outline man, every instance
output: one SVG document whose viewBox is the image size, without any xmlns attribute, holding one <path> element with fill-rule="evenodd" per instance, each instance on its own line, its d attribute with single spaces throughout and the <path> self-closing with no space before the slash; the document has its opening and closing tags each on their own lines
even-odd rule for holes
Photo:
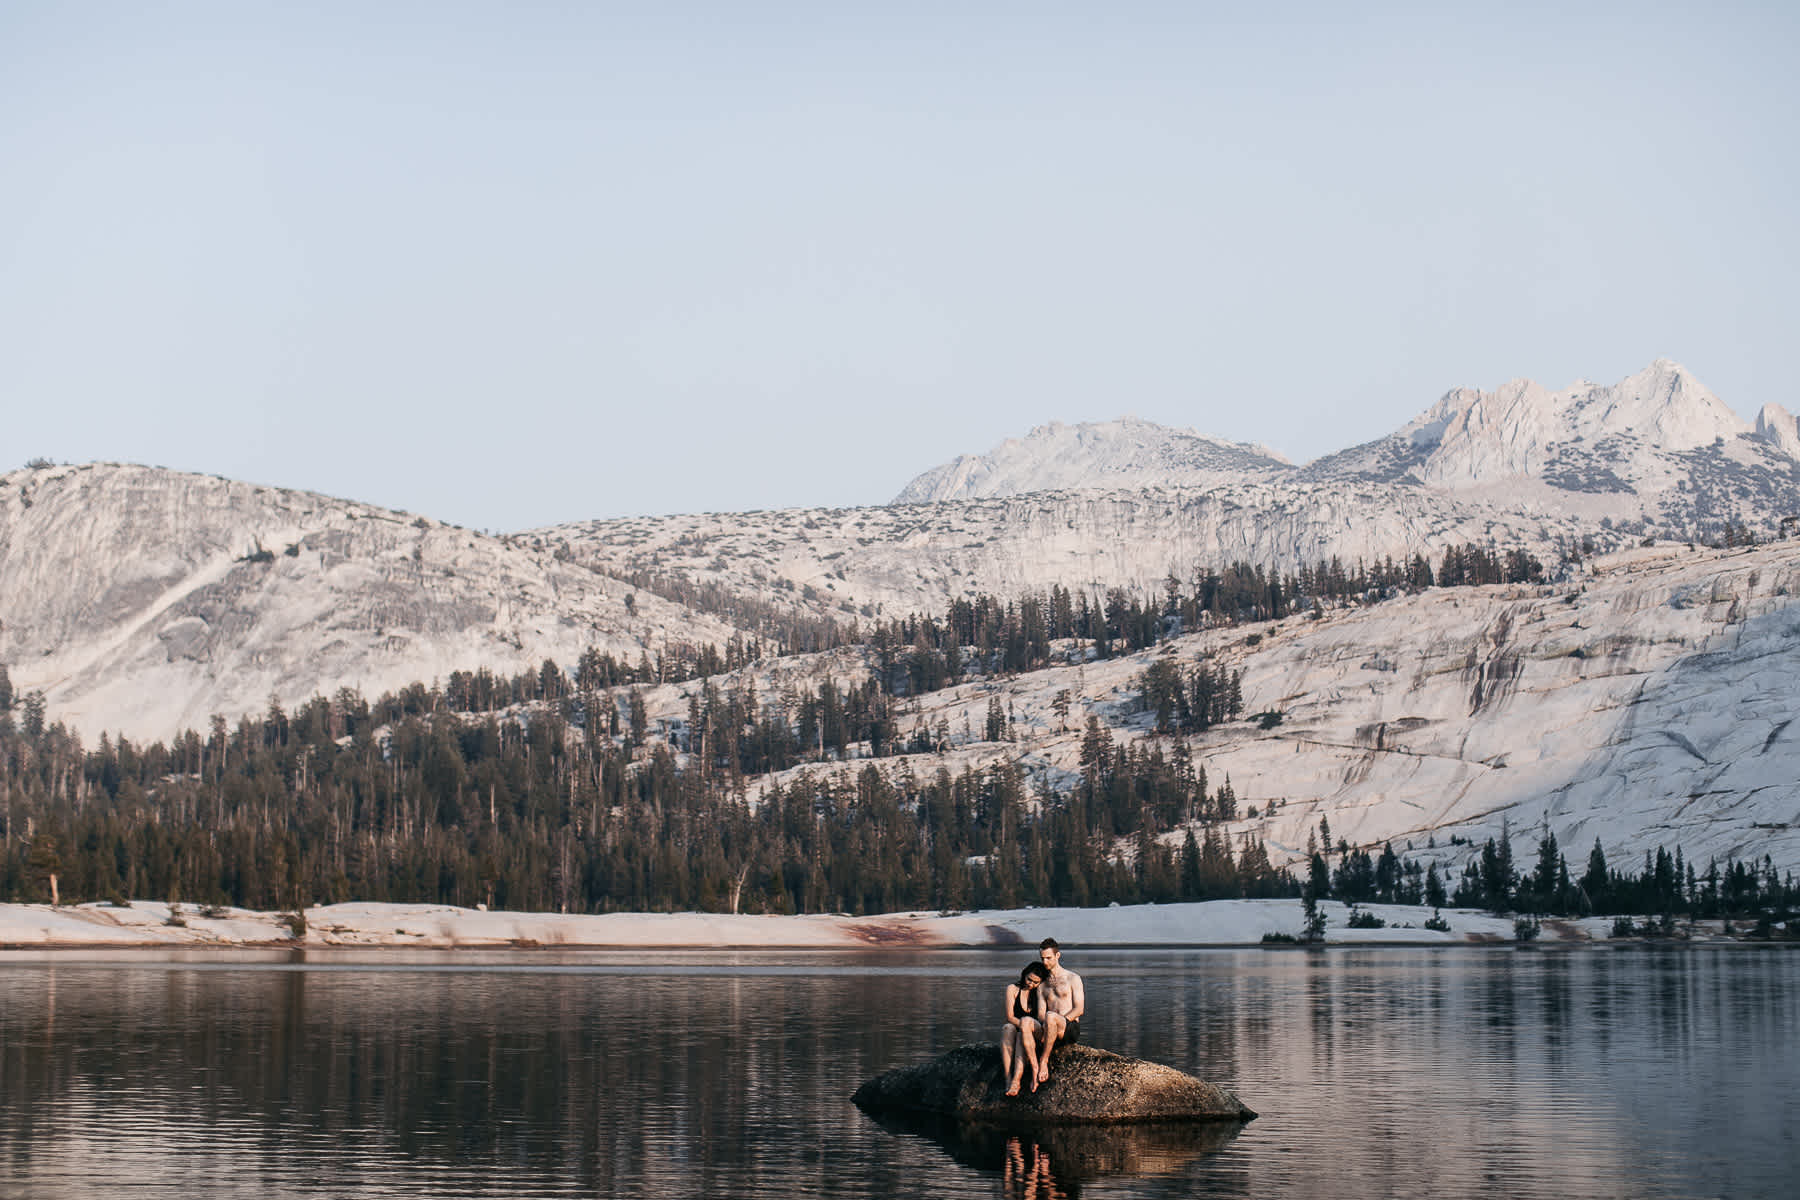
<svg viewBox="0 0 1800 1200">
<path fill-rule="evenodd" d="M 1085 995 L 1082 981 L 1079 975 L 1062 967 L 1060 948 L 1054 938 L 1045 938 L 1040 944 L 1040 961 L 1049 971 L 1049 977 L 1036 989 L 1040 1020 L 1044 1026 L 1043 1039 L 1038 1061 L 1038 1083 L 1048 1081 L 1050 1052 L 1058 1044 L 1076 1044 L 1079 1040 L 1079 1022 L 1085 1010 Z"/>
</svg>

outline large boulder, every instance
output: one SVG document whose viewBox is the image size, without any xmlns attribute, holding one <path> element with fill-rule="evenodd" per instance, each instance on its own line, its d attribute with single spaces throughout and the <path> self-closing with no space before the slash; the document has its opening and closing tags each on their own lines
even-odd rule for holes
<svg viewBox="0 0 1800 1200">
<path fill-rule="evenodd" d="M 1248 1121 L 1257 1115 L 1228 1091 L 1172 1068 L 1082 1045 L 1059 1048 L 1053 1056 L 1050 1079 L 1033 1093 L 1028 1086 L 1016 1096 L 1006 1097 L 1001 1072 L 1002 1052 L 996 1043 L 964 1045 L 928 1063 L 893 1069 L 865 1082 L 851 1098 L 864 1111 L 930 1113 L 972 1121 L 1027 1124 L 1109 1124 L 1182 1121 Z"/>
</svg>

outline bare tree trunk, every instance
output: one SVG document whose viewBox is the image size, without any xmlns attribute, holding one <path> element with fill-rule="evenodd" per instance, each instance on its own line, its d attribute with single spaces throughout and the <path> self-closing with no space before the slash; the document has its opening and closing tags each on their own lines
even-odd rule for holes
<svg viewBox="0 0 1800 1200">
<path fill-rule="evenodd" d="M 747 859 L 739 873 L 732 889 L 730 911 L 732 915 L 737 915 L 739 911 L 739 904 L 743 887 L 751 864 Z"/>
</svg>

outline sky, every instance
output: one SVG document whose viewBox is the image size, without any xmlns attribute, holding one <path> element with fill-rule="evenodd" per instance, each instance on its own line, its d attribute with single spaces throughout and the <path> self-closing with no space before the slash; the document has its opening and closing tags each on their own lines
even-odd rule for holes
<svg viewBox="0 0 1800 1200">
<path fill-rule="evenodd" d="M 1617 381 L 1662 356 L 1681 362 L 1747 420 L 1767 401 L 1800 410 L 1791 364 L 1800 262 L 1800 5 L 1768 4 L 862 4 L 59 3 L 7 0 L 0 26 L 0 470 L 36 459 L 145 463 L 345 496 L 496 532 L 623 515 L 886 503 L 918 472 L 1045 424 L 1133 416 L 1271 447 L 1299 462 L 1389 433 L 1456 386 Z"/>
</svg>

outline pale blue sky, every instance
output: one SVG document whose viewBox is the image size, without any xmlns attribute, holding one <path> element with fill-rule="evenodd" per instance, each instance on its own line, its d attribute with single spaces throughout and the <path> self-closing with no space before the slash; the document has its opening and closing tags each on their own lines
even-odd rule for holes
<svg viewBox="0 0 1800 1200">
<path fill-rule="evenodd" d="M 1391 431 L 1454 386 L 1620 379 L 1661 355 L 1683 362 L 1747 419 L 1769 400 L 1800 409 L 1795 389 L 1800 22 L 1795 4 L 1618 5 L 792 4 L 46 4 L 0 3 L 0 469 L 34 458 L 144 462 L 344 495 L 492 530 L 636 513 L 884 503 L 916 472 L 1048 422 L 1140 417 L 1273 446 L 1298 462 Z"/>
</svg>

